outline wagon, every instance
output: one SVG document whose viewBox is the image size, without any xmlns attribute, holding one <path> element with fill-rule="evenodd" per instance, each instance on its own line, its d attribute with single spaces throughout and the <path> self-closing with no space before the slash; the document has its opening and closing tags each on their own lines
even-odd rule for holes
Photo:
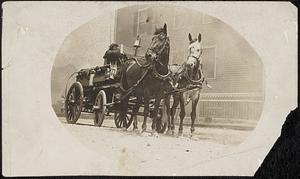
<svg viewBox="0 0 300 179">
<path fill-rule="evenodd" d="M 124 128 L 129 128 L 132 123 L 135 116 L 131 113 L 137 101 L 134 96 L 130 96 L 129 100 L 128 109 L 127 115 L 124 121 L 120 120 L 119 115 L 119 99 L 121 91 L 120 90 L 120 83 L 117 78 L 114 78 L 115 72 L 116 74 L 117 67 L 113 65 L 106 65 L 104 66 L 98 66 L 88 69 L 83 69 L 75 73 L 76 74 L 76 80 L 70 87 L 66 93 L 65 104 L 65 115 L 67 122 L 71 124 L 75 124 L 78 120 L 82 112 L 87 113 L 94 113 L 94 125 L 99 127 L 102 125 L 105 118 L 110 113 L 114 113 L 114 121 L 117 128 L 126 127 Z M 167 124 L 163 122 L 163 109 L 164 105 L 161 104 L 158 115 L 157 124 L 158 132 L 164 133 Z M 152 118 L 154 101 L 150 101 L 150 110 L 149 117 Z M 137 115 L 143 116 L 143 113 L 139 111 Z M 143 108 L 143 105 L 140 106 Z"/>
</svg>

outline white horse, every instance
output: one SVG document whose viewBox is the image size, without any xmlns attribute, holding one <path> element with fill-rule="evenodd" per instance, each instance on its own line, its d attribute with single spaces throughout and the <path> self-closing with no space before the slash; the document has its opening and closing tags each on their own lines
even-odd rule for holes
<svg viewBox="0 0 300 179">
<path fill-rule="evenodd" d="M 174 134 L 175 125 L 174 124 L 174 119 L 177 107 L 180 103 L 180 112 L 179 117 L 180 115 L 179 135 L 182 135 L 183 131 L 183 120 L 186 114 L 185 109 L 186 104 L 192 101 L 191 124 L 191 137 L 195 130 L 194 128 L 194 124 L 196 117 L 196 110 L 199 99 L 203 81 L 206 83 L 207 87 L 211 88 L 204 77 L 202 70 L 202 60 L 201 56 L 203 51 L 202 46 L 201 39 L 201 35 L 199 32 L 198 38 L 193 39 L 190 33 L 188 36 L 189 38 L 188 54 L 187 59 L 181 66 L 171 66 L 170 68 L 173 74 L 173 79 L 176 84 L 178 90 L 182 89 L 187 88 L 194 85 L 200 87 L 186 92 L 181 92 L 173 94 L 173 104 L 171 109 L 170 106 L 170 96 L 166 97 L 165 102 L 166 108 L 167 108 L 166 112 L 168 117 L 168 129 L 167 134 Z"/>
</svg>

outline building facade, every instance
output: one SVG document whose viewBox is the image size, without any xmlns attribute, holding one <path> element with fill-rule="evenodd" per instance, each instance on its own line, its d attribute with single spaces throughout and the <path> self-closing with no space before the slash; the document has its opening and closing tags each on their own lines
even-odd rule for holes
<svg viewBox="0 0 300 179">
<path fill-rule="evenodd" d="M 133 6 L 120 9 L 116 11 L 114 36 L 115 42 L 124 45 L 124 51 L 129 54 L 134 54 L 133 44 L 138 34 L 141 38 L 141 47 L 138 51 L 138 56 L 143 56 L 147 47 L 149 47 L 153 33 L 156 27 L 160 27 L 166 22 L 168 30 L 168 35 L 170 39 L 170 64 L 182 64 L 186 58 L 188 43 L 188 33 L 191 33 L 193 37 L 197 37 L 200 32 L 202 34 L 204 74 L 213 88 L 209 89 L 204 86 L 202 91 L 197 113 L 201 121 L 206 118 L 233 119 L 251 120 L 253 121 L 258 120 L 262 111 L 264 98 L 263 65 L 258 55 L 243 37 L 236 32 L 229 26 L 220 20 L 197 11 L 192 11 L 188 9 L 172 6 L 145 5 L 141 6 Z M 187 114 L 191 113 L 188 106 Z"/>
</svg>

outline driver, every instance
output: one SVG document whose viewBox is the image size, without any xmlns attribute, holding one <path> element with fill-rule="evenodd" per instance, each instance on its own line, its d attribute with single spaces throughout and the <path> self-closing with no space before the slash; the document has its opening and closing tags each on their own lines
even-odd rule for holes
<svg viewBox="0 0 300 179">
<path fill-rule="evenodd" d="M 126 55 L 122 54 L 118 44 L 114 43 L 113 43 L 108 47 L 110 48 L 106 51 L 104 56 L 103 57 L 104 61 L 104 65 L 109 65 L 111 66 L 107 69 L 107 73 L 109 76 L 109 78 L 114 79 L 116 78 L 117 80 L 120 76 L 120 72 L 119 67 L 120 69 L 121 65 L 126 58 Z"/>
<path fill-rule="evenodd" d="M 113 43 L 108 47 L 110 48 L 106 51 L 104 57 L 103 55 L 104 61 L 104 65 L 117 65 L 119 67 L 121 64 L 121 60 L 123 59 L 123 55 L 120 51 L 119 45 L 115 43 Z"/>
</svg>

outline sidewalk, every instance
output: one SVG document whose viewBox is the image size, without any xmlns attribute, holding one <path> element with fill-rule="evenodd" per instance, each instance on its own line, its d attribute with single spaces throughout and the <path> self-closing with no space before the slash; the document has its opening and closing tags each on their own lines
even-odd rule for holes
<svg viewBox="0 0 300 179">
<path fill-rule="evenodd" d="M 222 128 L 225 128 L 239 130 L 252 130 L 256 127 L 257 121 L 252 120 L 240 119 L 235 119 L 217 118 L 211 118 L 207 119 L 201 118 L 200 119 L 196 119 L 195 124 L 195 126 L 202 127 Z M 184 125 L 189 125 L 191 124 L 191 120 L 190 117 L 186 117 L 184 121 Z M 178 120 L 174 123 L 177 125 L 179 125 L 179 120 Z"/>
</svg>

